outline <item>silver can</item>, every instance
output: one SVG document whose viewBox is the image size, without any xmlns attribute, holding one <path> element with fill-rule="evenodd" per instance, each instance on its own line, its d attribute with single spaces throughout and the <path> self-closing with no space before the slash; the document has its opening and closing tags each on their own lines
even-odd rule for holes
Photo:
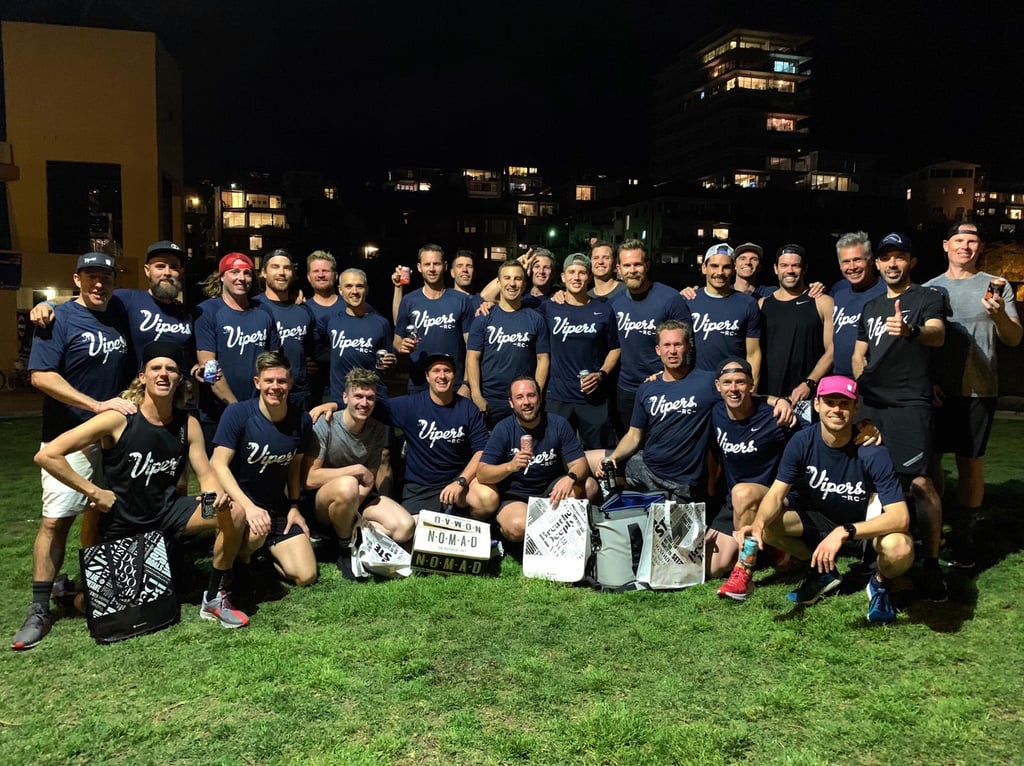
<svg viewBox="0 0 1024 766">
<path fill-rule="evenodd" d="M 381 370 L 385 369 L 385 357 L 387 356 L 387 352 L 385 349 L 381 349 L 376 352 L 376 359 L 375 363 L 376 369 Z"/>
<path fill-rule="evenodd" d="M 415 341 L 419 339 L 419 335 L 417 330 L 414 325 L 411 324 L 406 326 L 406 336 L 410 339 Z"/>
<path fill-rule="evenodd" d="M 216 382 L 217 375 L 220 371 L 220 367 L 219 363 L 215 358 L 206 362 L 203 368 L 203 381 L 208 384 L 212 384 Z"/>
<path fill-rule="evenodd" d="M 213 519 L 216 515 L 215 505 L 217 497 L 217 492 L 208 491 L 201 494 L 201 516 L 205 519 Z"/>
</svg>

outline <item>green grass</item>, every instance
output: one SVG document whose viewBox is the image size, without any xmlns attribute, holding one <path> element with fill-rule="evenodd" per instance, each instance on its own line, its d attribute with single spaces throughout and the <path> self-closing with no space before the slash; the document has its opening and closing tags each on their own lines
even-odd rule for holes
<svg viewBox="0 0 1024 766">
<path fill-rule="evenodd" d="M 263 602 L 247 630 L 223 631 L 199 619 L 195 603 L 184 603 L 181 625 L 109 647 L 94 644 L 82 619 L 61 619 L 40 647 L 25 653 L 0 651 L 0 763 L 512 764 L 1019 764 L 1024 756 L 1024 620 L 1019 602 L 1024 591 L 1020 474 L 1024 421 L 997 421 L 992 441 L 982 566 L 974 575 L 950 574 L 953 601 L 944 605 L 912 604 L 893 627 L 865 623 L 866 596 L 858 590 L 798 611 L 783 598 L 793 581 L 759 572 L 759 587 L 746 604 L 720 602 L 709 585 L 678 593 L 603 594 L 522 578 L 518 565 L 507 560 L 498 579 L 429 577 L 374 585 L 341 581 L 333 565 L 322 564 L 320 583 L 307 590 L 282 589 L 279 598 Z M 38 524 L 38 477 L 30 458 L 37 443 L 38 420 L 0 421 L 0 464 L 5 466 L 0 512 L 0 618 L 8 639 L 21 623 L 29 594 L 31 546 Z"/>
</svg>

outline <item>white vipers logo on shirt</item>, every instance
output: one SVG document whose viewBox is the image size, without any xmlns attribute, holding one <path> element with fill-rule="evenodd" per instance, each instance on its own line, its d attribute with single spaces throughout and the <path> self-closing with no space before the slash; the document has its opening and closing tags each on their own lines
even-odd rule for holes
<svg viewBox="0 0 1024 766">
<path fill-rule="evenodd" d="M 284 465 L 289 464 L 297 453 L 296 449 L 283 454 L 274 454 L 270 453 L 268 445 L 261 445 L 254 442 L 250 442 L 246 445 L 250 451 L 246 461 L 251 465 L 260 465 L 259 473 L 262 474 L 269 465 Z"/>
</svg>

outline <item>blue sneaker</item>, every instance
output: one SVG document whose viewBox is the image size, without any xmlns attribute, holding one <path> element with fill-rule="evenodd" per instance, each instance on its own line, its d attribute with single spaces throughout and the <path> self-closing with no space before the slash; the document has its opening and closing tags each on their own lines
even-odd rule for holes
<svg viewBox="0 0 1024 766">
<path fill-rule="evenodd" d="M 837 570 L 833 569 L 829 572 L 823 574 L 815 570 L 811 570 L 797 589 L 787 594 L 787 599 L 800 605 L 811 605 L 840 586 L 842 579 Z"/>
<path fill-rule="evenodd" d="M 895 621 L 896 615 L 890 599 L 888 587 L 886 583 L 873 576 L 865 589 L 869 597 L 869 607 L 866 618 L 869 622 L 889 624 Z"/>
</svg>

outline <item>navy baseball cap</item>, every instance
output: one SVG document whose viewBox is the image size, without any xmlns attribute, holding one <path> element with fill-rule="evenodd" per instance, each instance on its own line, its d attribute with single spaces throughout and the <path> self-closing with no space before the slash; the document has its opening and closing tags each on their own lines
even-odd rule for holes
<svg viewBox="0 0 1024 766">
<path fill-rule="evenodd" d="M 148 246 L 146 260 L 147 264 L 152 259 L 161 254 L 172 254 L 177 256 L 182 260 L 185 256 L 185 251 L 179 246 L 171 241 L 165 240 L 156 242 Z"/>
<path fill-rule="evenodd" d="M 105 268 L 116 274 L 115 260 L 110 256 L 104 253 L 92 252 L 80 255 L 77 261 L 76 271 L 80 271 L 86 268 Z"/>
<path fill-rule="evenodd" d="M 913 246 L 911 240 L 907 237 L 897 232 L 893 232 L 888 234 L 879 241 L 876 250 L 876 254 L 879 255 L 888 250 L 894 250 L 909 253 L 913 253 Z"/>
</svg>

